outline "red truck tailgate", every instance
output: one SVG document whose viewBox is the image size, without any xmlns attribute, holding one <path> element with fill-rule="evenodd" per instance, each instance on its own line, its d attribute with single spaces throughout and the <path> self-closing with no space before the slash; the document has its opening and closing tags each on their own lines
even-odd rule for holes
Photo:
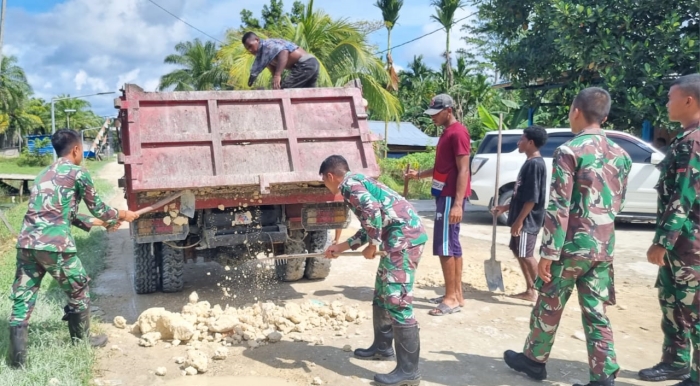
<svg viewBox="0 0 700 386">
<path fill-rule="evenodd" d="M 328 155 L 340 154 L 348 160 L 351 169 L 375 177 L 380 175 L 372 144 L 374 139 L 369 130 L 360 90 L 356 88 L 330 88 L 248 91 L 146 92 L 134 85 L 125 85 L 122 97 L 115 99 L 115 107 L 120 109 L 123 152 L 119 162 L 124 163 L 127 192 L 232 186 L 258 186 L 262 194 L 269 194 L 271 185 L 319 182 L 318 168 Z"/>
</svg>

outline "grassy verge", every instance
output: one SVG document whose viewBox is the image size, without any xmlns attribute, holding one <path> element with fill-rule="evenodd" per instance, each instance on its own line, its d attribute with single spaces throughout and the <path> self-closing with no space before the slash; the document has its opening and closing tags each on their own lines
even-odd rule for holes
<svg viewBox="0 0 700 386">
<path fill-rule="evenodd" d="M 30 320 L 28 369 L 22 370 L 11 370 L 4 360 L 0 360 L 0 385 L 22 386 L 27 385 L 47 385 L 52 378 L 58 379 L 61 385 L 86 385 L 92 378 L 92 371 L 95 360 L 95 352 L 84 344 L 74 347 L 70 344 L 66 322 L 60 321 L 67 298 L 50 276 L 45 275 L 35 309 Z M 11 304 L 8 298 L 15 273 L 15 258 L 14 239 L 0 223 L 0 293 L 0 355 L 4 356 L 8 348 L 7 329 Z M 94 277 L 104 268 L 104 257 L 107 252 L 106 231 L 95 229 L 89 233 L 73 228 L 79 256 L 89 276 Z M 19 230 L 23 217 L 26 212 L 26 202 L 4 213 L 15 229 Z M 113 188 L 109 182 L 95 178 L 95 184 L 98 191 L 105 201 L 113 192 Z M 89 162 L 85 164 L 93 175 L 108 162 Z M 88 213 L 83 203 L 80 212 Z"/>
</svg>

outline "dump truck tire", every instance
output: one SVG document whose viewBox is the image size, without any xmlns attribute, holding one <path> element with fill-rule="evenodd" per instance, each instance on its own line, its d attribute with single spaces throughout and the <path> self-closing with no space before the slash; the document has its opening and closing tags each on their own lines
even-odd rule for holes
<svg viewBox="0 0 700 386">
<path fill-rule="evenodd" d="M 161 263 L 160 268 L 161 286 L 162 292 L 167 293 L 181 292 L 184 285 L 184 250 L 174 248 L 164 243 L 161 245 Z"/>
<path fill-rule="evenodd" d="M 300 279 L 304 276 L 306 260 L 304 259 L 289 259 L 285 261 L 277 261 L 275 267 L 277 276 L 279 280 L 287 282 L 296 281 Z M 301 238 L 301 232 L 295 230 L 292 235 L 284 245 L 284 254 L 298 254 L 305 253 L 305 246 L 304 242 Z"/>
<path fill-rule="evenodd" d="M 154 253 L 152 253 L 152 246 L 150 243 L 140 244 L 134 241 L 134 272 L 133 281 L 134 289 L 137 294 L 147 294 L 156 292 L 158 284 L 158 272 L 157 268 L 156 257 Z M 155 245 L 153 250 L 155 253 Z"/>
<path fill-rule="evenodd" d="M 306 266 L 304 276 L 308 279 L 324 279 L 329 275 L 331 267 L 332 260 L 321 257 L 306 258 Z M 312 232 L 305 239 L 308 252 L 313 253 L 323 252 L 331 245 L 333 238 L 331 235 L 331 231 L 318 231 Z"/>
</svg>

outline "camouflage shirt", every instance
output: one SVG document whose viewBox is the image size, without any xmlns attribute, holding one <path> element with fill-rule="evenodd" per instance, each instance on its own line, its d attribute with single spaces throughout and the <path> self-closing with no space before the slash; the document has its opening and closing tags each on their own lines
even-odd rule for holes
<svg viewBox="0 0 700 386">
<path fill-rule="evenodd" d="M 622 148 L 606 137 L 602 129 L 591 128 L 583 131 L 557 149 L 554 154 L 550 198 L 545 218 L 540 254 L 543 259 L 558 260 L 562 257 L 598 261 L 609 261 L 613 259 L 615 239 L 614 219 L 624 205 L 628 177 L 632 163 L 630 157 Z"/>
<path fill-rule="evenodd" d="M 674 139 L 663 162 L 658 165 L 660 172 L 659 180 L 656 186 L 658 193 L 657 220 L 656 231 L 653 242 L 673 251 L 688 265 L 700 265 L 700 240 L 697 236 L 700 232 L 700 201 L 698 197 L 700 193 L 700 129 L 696 123 L 687 128 Z"/>
<path fill-rule="evenodd" d="M 110 224 L 114 224 L 118 218 L 118 210 L 105 205 L 98 195 L 88 171 L 64 158 L 59 158 L 56 162 L 45 169 L 38 175 L 31 190 L 28 208 L 17 242 L 16 248 L 58 252 L 77 253 L 74 239 L 69 226 L 74 225 L 84 230 L 89 231 L 92 225 L 90 216 L 78 214 L 78 207 L 81 200 L 85 202 L 90 212 L 96 217 Z"/>
<path fill-rule="evenodd" d="M 381 246 L 381 250 L 388 252 L 395 252 L 426 243 L 428 238 L 424 228 L 417 213 L 412 205 L 401 196 L 386 186 L 373 179 L 360 174 L 348 172 L 339 187 L 345 201 L 351 208 L 361 223 L 362 227 L 356 234 L 347 240 L 352 249 L 355 250 L 365 243 Z"/>
</svg>

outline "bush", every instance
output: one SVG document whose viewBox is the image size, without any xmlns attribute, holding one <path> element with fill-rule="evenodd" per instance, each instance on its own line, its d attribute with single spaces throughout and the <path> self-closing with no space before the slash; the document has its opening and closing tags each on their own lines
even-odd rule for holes
<svg viewBox="0 0 700 386">
<path fill-rule="evenodd" d="M 378 180 L 399 193 L 403 193 L 404 181 L 404 176 L 407 166 L 415 170 L 424 170 L 433 168 L 435 161 L 435 149 L 432 148 L 425 152 L 413 153 L 399 159 L 394 159 L 388 158 L 379 160 L 379 164 L 381 171 L 381 176 Z M 409 182 L 408 199 L 429 199 L 432 197 L 430 192 L 431 188 L 431 179 L 424 179 L 422 180 L 412 180 Z"/>
<path fill-rule="evenodd" d="M 51 164 L 53 158 L 51 153 L 41 154 L 38 151 L 38 149 L 42 149 L 49 144 L 50 140 L 48 139 L 35 140 L 34 147 L 35 151 L 30 152 L 28 147 L 24 147 L 20 156 L 17 161 L 17 166 L 43 167 Z"/>
</svg>

